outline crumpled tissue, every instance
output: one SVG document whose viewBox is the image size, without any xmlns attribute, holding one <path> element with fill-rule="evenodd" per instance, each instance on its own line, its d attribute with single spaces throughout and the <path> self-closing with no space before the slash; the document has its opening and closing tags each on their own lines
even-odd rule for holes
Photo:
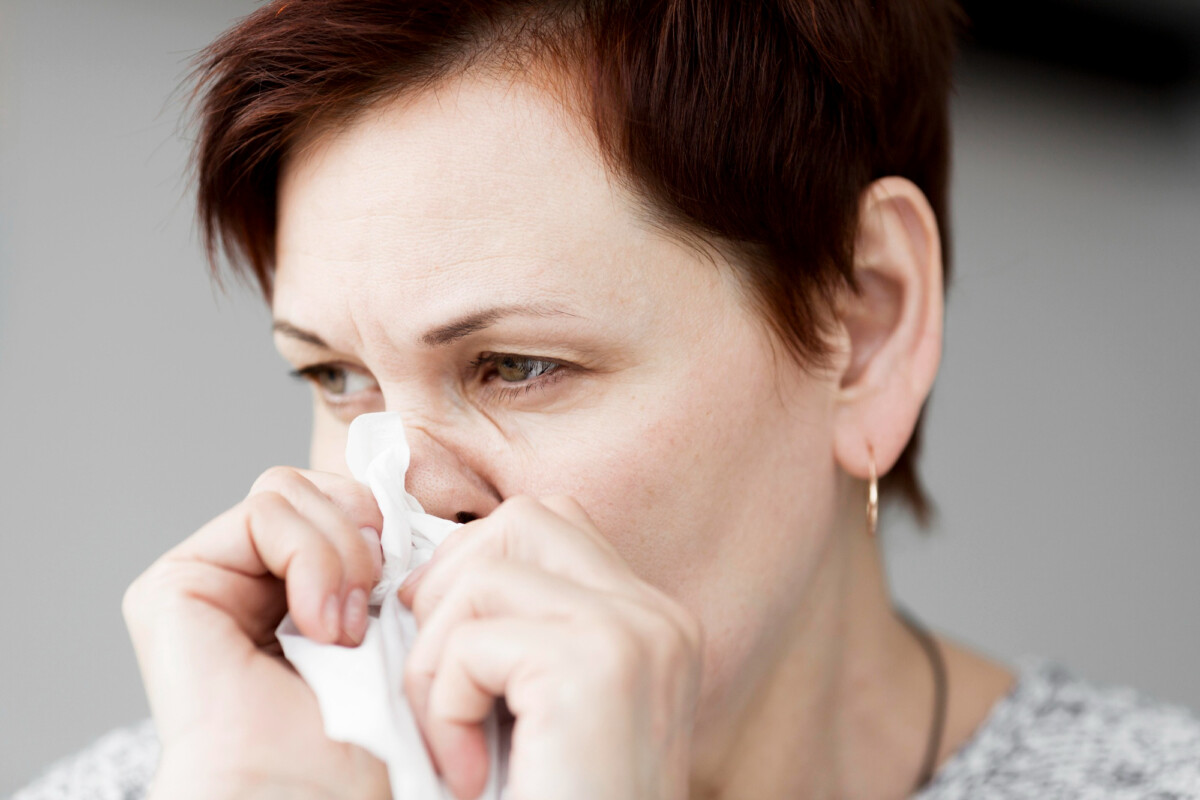
<svg viewBox="0 0 1200 800">
<path fill-rule="evenodd" d="M 312 641 L 301 634 L 288 614 L 275 632 L 285 655 L 316 694 L 328 738 L 360 745 L 387 764 L 393 800 L 449 800 L 453 796 L 435 772 L 403 690 L 404 662 L 417 634 L 414 616 L 396 597 L 396 590 L 408 573 L 431 558 L 434 550 L 458 524 L 427 514 L 404 486 L 410 456 L 400 415 L 394 411 L 361 414 L 350 423 L 345 459 L 353 476 L 370 488 L 383 515 L 381 542 L 383 557 L 382 577 L 371 593 L 368 627 L 363 641 L 356 649 Z M 490 761 L 487 785 L 480 800 L 501 800 L 505 766 L 494 713 L 485 725 Z"/>
</svg>

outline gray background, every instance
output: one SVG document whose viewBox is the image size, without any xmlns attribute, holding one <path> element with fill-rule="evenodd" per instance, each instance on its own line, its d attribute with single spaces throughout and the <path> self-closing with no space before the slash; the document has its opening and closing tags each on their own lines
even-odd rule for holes
<svg viewBox="0 0 1200 800">
<path fill-rule="evenodd" d="M 1196 519 L 1200 322 L 1194 308 L 1200 298 L 1200 102 L 1159 104 L 1132 90 L 1104 89 L 1086 80 L 979 57 L 964 67 L 954 111 L 957 128 L 955 195 L 957 275 L 949 300 L 945 361 L 931 405 L 924 473 L 941 510 L 932 536 L 921 537 L 897 514 L 883 518 L 894 584 L 899 598 L 934 626 L 1004 658 L 1032 652 L 1056 657 L 1097 680 L 1135 684 L 1163 698 L 1200 707 L 1200 539 Z M 266 310 L 246 291 L 222 297 L 211 288 L 192 228 L 177 99 L 171 99 L 192 53 L 255 4 L 246 0 L 58 0 L 51 2 L 0 0 L 0 726 L 0 795 L 111 727 L 145 716 L 146 706 L 118 608 L 124 587 L 158 554 L 241 497 L 259 471 L 274 463 L 302 464 L 306 456 L 307 391 L 289 380 L 270 343 Z"/>
</svg>

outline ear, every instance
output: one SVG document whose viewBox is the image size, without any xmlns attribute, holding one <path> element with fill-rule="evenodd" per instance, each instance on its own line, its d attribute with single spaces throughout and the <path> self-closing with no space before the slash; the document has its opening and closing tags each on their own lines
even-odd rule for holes
<svg viewBox="0 0 1200 800">
<path fill-rule="evenodd" d="M 940 363 L 943 322 L 943 265 L 936 217 L 921 190 L 905 178 L 889 177 L 873 182 L 862 195 L 855 247 L 855 275 L 862 292 L 844 291 L 837 313 L 842 346 L 850 352 L 838 362 L 843 365 L 839 386 L 834 435 L 835 457 L 844 471 L 863 480 L 869 476 L 869 446 L 880 477 L 892 468 L 910 439 L 922 407 L 932 387 Z"/>
</svg>

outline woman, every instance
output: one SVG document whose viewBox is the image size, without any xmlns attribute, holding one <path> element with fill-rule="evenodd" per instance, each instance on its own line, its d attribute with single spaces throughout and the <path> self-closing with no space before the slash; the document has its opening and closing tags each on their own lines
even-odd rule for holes
<svg viewBox="0 0 1200 800">
<path fill-rule="evenodd" d="M 161 558 L 129 588 L 124 605 L 156 727 L 110 741 L 89 766 L 148 756 L 124 771 L 127 795 L 161 797 L 386 797 L 385 769 L 362 750 L 326 740 L 311 692 L 277 655 L 272 632 L 286 610 L 310 638 L 354 647 L 362 638 L 382 519 L 369 491 L 349 478 L 343 458 L 348 422 L 364 411 L 401 411 L 414 457 L 407 486 L 430 513 L 467 523 L 400 592 L 422 625 L 404 684 L 434 759 L 457 797 L 474 797 L 487 777 L 479 723 L 500 697 L 514 716 L 510 798 L 857 797 L 1200 796 L 1200 724 L 1185 712 L 1099 692 L 1049 666 L 1007 667 L 926 632 L 892 608 L 875 538 L 877 491 L 925 510 L 914 463 L 921 411 L 937 372 L 942 335 L 949 88 L 955 13 L 949 2 L 558 3 L 298 0 L 267 5 L 209 48 L 200 73 L 199 203 L 211 252 L 223 249 L 258 282 L 273 312 L 277 348 L 315 388 L 311 469 L 272 468 L 241 501 Z"/>
</svg>

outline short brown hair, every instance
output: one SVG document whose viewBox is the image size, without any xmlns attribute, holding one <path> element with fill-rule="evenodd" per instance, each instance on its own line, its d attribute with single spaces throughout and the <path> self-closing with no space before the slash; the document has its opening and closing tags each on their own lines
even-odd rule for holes
<svg viewBox="0 0 1200 800">
<path fill-rule="evenodd" d="M 730 250 L 763 314 L 803 365 L 820 366 L 828 355 L 823 338 L 835 294 L 853 281 L 853 250 L 860 194 L 874 179 L 890 175 L 906 176 L 924 191 L 941 223 L 942 251 L 949 256 L 947 193 L 950 142 L 948 103 L 959 13 L 955 0 L 292 0 L 277 0 L 252 13 L 201 53 L 195 93 L 201 134 L 195 148 L 199 219 L 213 271 L 223 250 L 239 275 L 252 277 L 269 302 L 272 287 L 277 185 L 282 161 L 296 144 L 324 127 L 348 122 L 372 103 L 443 79 L 487 58 L 565 58 L 586 89 L 592 126 L 608 163 L 664 220 Z M 914 468 L 921 421 L 881 489 L 905 498 L 922 523 L 930 508 Z"/>
</svg>

